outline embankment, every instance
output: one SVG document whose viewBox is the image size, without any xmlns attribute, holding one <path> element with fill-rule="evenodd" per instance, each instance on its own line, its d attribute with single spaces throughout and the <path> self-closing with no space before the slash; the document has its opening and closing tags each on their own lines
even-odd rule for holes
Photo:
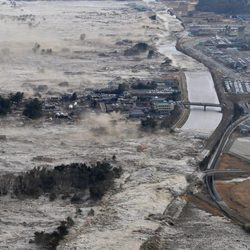
<svg viewBox="0 0 250 250">
<path fill-rule="evenodd" d="M 220 102 L 223 106 L 222 111 L 223 114 L 222 119 L 219 125 L 209 138 L 207 142 L 207 148 L 212 149 L 216 144 L 223 134 L 225 130 L 231 122 L 233 115 L 233 104 L 228 100 L 226 98 L 224 94 L 223 85 L 223 76 L 220 71 L 216 68 L 214 68 L 213 62 L 208 58 L 191 47 L 191 45 L 188 46 L 186 40 L 185 42 L 183 38 L 179 38 L 177 41 L 176 45 L 176 49 L 181 52 L 193 58 L 203 64 L 208 68 L 211 73 L 214 83 L 215 89 L 217 93 Z"/>
</svg>

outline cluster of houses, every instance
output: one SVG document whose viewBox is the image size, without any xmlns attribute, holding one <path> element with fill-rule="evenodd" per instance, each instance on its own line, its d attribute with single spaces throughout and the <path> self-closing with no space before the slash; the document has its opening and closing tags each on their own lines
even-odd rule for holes
<svg viewBox="0 0 250 250">
<path fill-rule="evenodd" d="M 245 71 L 249 68 L 250 64 L 250 57 L 239 52 L 242 50 L 250 50 L 250 40 L 246 40 L 242 41 L 238 39 L 229 40 L 228 38 L 222 37 L 221 37 L 217 35 L 214 37 L 209 39 L 203 43 L 204 47 L 202 47 L 202 51 L 209 56 L 213 57 L 214 59 L 223 64 L 227 67 L 234 70 L 239 71 L 245 70 L 243 71 Z"/>
<path fill-rule="evenodd" d="M 246 81 L 238 79 L 236 80 L 227 79 L 227 77 L 224 81 L 224 84 L 226 92 L 230 93 L 241 94 L 249 94 L 250 92 L 250 81 Z"/>
<path fill-rule="evenodd" d="M 121 84 L 117 87 L 110 87 L 96 90 L 92 89 L 88 89 L 85 94 L 86 99 L 89 103 L 89 106 L 100 110 L 107 113 L 115 111 L 124 113 L 130 118 L 141 118 L 150 116 L 157 118 L 162 118 L 170 115 L 175 108 L 180 93 L 178 89 L 178 80 L 167 80 L 165 81 L 141 82 L 136 85 L 124 84 L 126 85 Z"/>
<path fill-rule="evenodd" d="M 114 84 L 102 89 L 85 89 L 83 93 L 76 93 L 66 94 L 62 96 L 56 96 L 47 98 L 44 102 L 43 109 L 44 114 L 51 118 L 62 118 L 72 120 L 85 110 L 93 109 L 99 112 L 109 113 L 114 112 L 120 112 L 126 115 L 127 118 L 135 118 L 140 119 L 146 117 L 152 117 L 158 119 L 162 119 L 171 115 L 171 113 L 179 103 L 180 93 L 178 86 L 178 80 L 172 79 L 171 80 L 159 81 L 144 81 L 140 80 L 132 81 L 133 84 L 127 82 L 114 85 Z"/>
<path fill-rule="evenodd" d="M 75 118 L 82 113 L 82 111 L 86 108 L 86 104 L 83 99 L 83 95 L 78 95 L 75 93 L 68 93 L 70 94 L 65 94 L 61 96 L 53 96 L 49 97 L 44 100 L 42 110 L 43 108 L 43 114 L 50 118 L 51 119 L 66 119 L 71 120 Z"/>
</svg>

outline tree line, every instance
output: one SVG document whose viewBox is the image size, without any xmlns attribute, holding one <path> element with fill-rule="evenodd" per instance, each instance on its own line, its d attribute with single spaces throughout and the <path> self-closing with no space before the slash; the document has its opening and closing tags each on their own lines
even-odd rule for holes
<svg viewBox="0 0 250 250">
<path fill-rule="evenodd" d="M 93 200 L 101 199 L 105 192 L 112 186 L 114 179 L 120 177 L 121 169 L 113 166 L 106 161 L 98 162 L 89 165 L 85 163 L 73 163 L 66 165 L 60 165 L 53 168 L 43 167 L 37 167 L 16 176 L 3 175 L 0 180 L 0 195 L 6 195 L 10 193 L 15 196 L 21 198 L 38 198 L 42 195 L 47 195 L 50 199 L 52 201 L 58 197 L 65 199 L 69 198 L 72 203 L 76 203 L 81 202 L 81 199 L 88 194 L 89 198 Z"/>
<path fill-rule="evenodd" d="M 0 95 L 0 116 L 6 116 L 7 114 L 12 112 L 14 107 L 19 108 L 22 104 L 24 96 L 24 93 L 20 92 L 16 92 L 15 94 L 10 94 L 9 96 L 5 97 L 4 97 Z M 24 105 L 23 111 L 23 115 L 29 118 L 34 119 L 40 118 L 42 115 L 42 104 L 43 104 L 39 99 L 35 98 L 27 101 Z"/>
</svg>

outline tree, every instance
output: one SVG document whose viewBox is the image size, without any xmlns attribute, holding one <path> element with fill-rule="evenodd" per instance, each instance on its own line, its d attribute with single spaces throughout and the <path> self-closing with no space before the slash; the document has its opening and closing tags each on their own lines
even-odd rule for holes
<svg viewBox="0 0 250 250">
<path fill-rule="evenodd" d="M 40 118 L 42 115 L 42 102 L 40 101 L 36 98 L 34 99 L 33 99 L 25 105 L 25 110 L 24 108 L 23 115 L 24 115 L 29 118 L 34 119 Z"/>
<path fill-rule="evenodd" d="M 154 118 L 148 117 L 146 119 L 142 119 L 141 122 L 141 127 L 144 129 L 152 129 L 152 130 L 156 128 L 157 126 L 157 122 Z"/>
<path fill-rule="evenodd" d="M 240 118 L 240 116 L 244 114 L 244 110 L 238 103 L 234 103 L 234 114 L 233 119 L 236 120 Z"/>
<path fill-rule="evenodd" d="M 180 100 L 180 96 L 181 92 L 179 91 L 175 91 L 171 93 L 169 98 L 174 101 L 176 101 Z"/>
<path fill-rule="evenodd" d="M 1 95 L 0 97 L 0 115 L 5 115 L 11 111 L 11 104 L 9 99 L 3 98 Z"/>
<path fill-rule="evenodd" d="M 10 94 L 10 97 L 9 98 L 11 103 L 14 104 L 12 103 L 18 104 L 22 101 L 24 94 L 23 92 L 17 92 L 14 94 Z"/>
<path fill-rule="evenodd" d="M 75 91 L 70 98 L 70 101 L 76 101 L 77 99 L 77 93 Z"/>
<path fill-rule="evenodd" d="M 119 84 L 117 90 L 116 89 L 116 94 L 120 95 L 124 93 L 125 90 L 126 92 L 126 85 L 124 84 Z"/>
<path fill-rule="evenodd" d="M 133 89 L 152 89 L 152 90 L 157 88 L 157 84 L 156 83 L 152 81 L 153 82 L 149 82 L 145 83 L 141 82 L 136 83 L 131 86 Z"/>
</svg>

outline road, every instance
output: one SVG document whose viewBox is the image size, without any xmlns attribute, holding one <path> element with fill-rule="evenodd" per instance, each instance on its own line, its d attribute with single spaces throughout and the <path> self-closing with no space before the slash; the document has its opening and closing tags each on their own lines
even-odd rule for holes
<svg viewBox="0 0 250 250">
<path fill-rule="evenodd" d="M 239 125 L 241 123 L 246 120 L 250 119 L 250 115 L 248 115 L 241 118 L 235 122 L 230 125 L 225 132 L 215 152 L 211 158 L 208 164 L 207 170 L 206 172 L 210 174 L 205 174 L 204 180 L 208 190 L 209 194 L 212 199 L 226 216 L 230 218 L 241 225 L 243 225 L 247 222 L 245 218 L 243 218 L 234 211 L 227 206 L 222 200 L 215 188 L 214 183 L 214 179 L 216 171 L 216 166 L 219 159 L 230 137 L 235 130 Z"/>
</svg>

